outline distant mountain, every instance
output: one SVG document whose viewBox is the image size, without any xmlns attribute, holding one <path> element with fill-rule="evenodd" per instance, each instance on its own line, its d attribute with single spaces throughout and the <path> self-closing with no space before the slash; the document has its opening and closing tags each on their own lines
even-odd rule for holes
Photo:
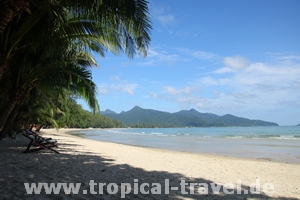
<svg viewBox="0 0 300 200">
<path fill-rule="evenodd" d="M 106 109 L 103 113 L 101 110 L 101 114 L 105 115 L 110 114 L 117 114 L 117 113 L 109 109 Z"/>
<path fill-rule="evenodd" d="M 216 126 L 220 127 L 235 126 L 278 126 L 278 124 L 272 122 L 268 122 L 260 120 L 252 120 L 245 118 L 243 118 L 228 114 L 223 116 L 219 116 L 215 114 L 209 113 L 201 113 L 194 109 L 188 110 L 183 110 L 178 112 L 172 113 L 159 111 L 151 109 L 144 109 L 140 107 L 136 106 L 130 110 L 125 112 L 123 111 L 119 114 L 115 112 L 110 110 L 106 110 L 100 114 L 108 117 L 112 119 L 116 119 L 122 122 L 125 126 L 149 127 L 151 126 L 156 127 L 209 127 Z"/>
</svg>

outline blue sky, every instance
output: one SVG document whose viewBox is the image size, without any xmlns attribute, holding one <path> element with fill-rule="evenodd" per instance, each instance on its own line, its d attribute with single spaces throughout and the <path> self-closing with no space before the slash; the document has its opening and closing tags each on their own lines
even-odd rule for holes
<svg viewBox="0 0 300 200">
<path fill-rule="evenodd" d="M 98 99 L 101 110 L 110 109 L 117 112 L 128 111 L 136 105 L 144 108 L 172 112 L 193 108 L 201 112 L 207 112 L 220 115 L 229 114 L 252 119 L 258 119 L 275 122 L 281 125 L 291 125 L 300 124 L 300 0 L 228 0 L 224 1 L 218 0 L 150 0 L 150 11 L 153 28 L 151 35 L 151 44 L 147 58 L 137 56 L 131 60 L 124 55 L 116 56 L 108 52 L 104 59 L 96 55 L 97 62 L 100 67 L 93 70 L 93 80 L 98 86 Z"/>
</svg>

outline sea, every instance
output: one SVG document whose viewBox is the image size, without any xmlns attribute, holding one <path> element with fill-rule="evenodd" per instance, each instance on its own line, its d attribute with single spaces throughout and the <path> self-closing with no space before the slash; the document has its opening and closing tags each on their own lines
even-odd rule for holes
<svg viewBox="0 0 300 200">
<path fill-rule="evenodd" d="M 94 140 L 104 141 L 128 145 L 163 149 L 184 152 L 210 154 L 243 158 L 257 159 L 289 163 L 300 163 L 300 126 L 266 126 L 262 127 L 216 127 L 194 128 L 135 128 L 113 129 L 85 129 L 78 131 L 72 131 L 70 134 Z"/>
</svg>

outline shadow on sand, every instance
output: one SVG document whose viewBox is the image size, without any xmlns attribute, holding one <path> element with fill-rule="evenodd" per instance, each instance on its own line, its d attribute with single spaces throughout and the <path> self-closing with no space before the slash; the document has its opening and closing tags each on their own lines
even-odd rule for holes
<svg viewBox="0 0 300 200">
<path fill-rule="evenodd" d="M 207 180 L 200 177 L 192 178 L 176 173 L 170 173 L 166 171 L 148 171 L 125 164 L 114 164 L 113 160 L 88 152 L 77 151 L 78 145 L 60 144 L 59 148 L 60 154 L 56 154 L 48 150 L 44 150 L 23 155 L 22 151 L 26 148 L 27 142 L 19 137 L 15 140 L 10 140 L 0 141 L 0 154 L 1 158 L 0 175 L 0 198 L 3 199 L 121 199 L 121 188 L 126 189 L 126 187 L 120 187 L 126 183 L 130 183 L 132 187 L 130 193 L 126 195 L 124 199 L 226 199 L 230 200 L 237 199 L 255 200 L 260 199 L 275 199 L 265 194 L 244 194 L 244 191 L 249 191 L 249 186 L 241 185 L 241 193 L 236 189 L 229 189 L 215 183 L 211 180 Z M 82 183 L 78 194 L 66 194 L 62 191 L 58 194 L 46 194 L 43 189 L 40 195 L 32 194 L 27 194 L 24 186 L 24 182 L 33 183 Z M 204 190 L 195 185 L 194 190 L 189 187 L 190 183 L 214 184 L 216 188 L 220 187 L 219 194 L 213 192 L 210 186 L 207 194 L 199 194 L 199 191 L 206 193 Z M 159 183 L 161 186 L 161 194 L 141 194 L 140 189 L 136 195 L 134 189 L 134 183 L 140 188 L 142 183 L 149 183 L 149 185 L 144 185 L 145 191 L 154 192 L 159 192 Z M 101 190 L 102 186 L 96 185 L 91 189 L 89 183 L 91 179 L 96 183 L 113 183 L 109 187 L 103 186 L 103 193 Z M 169 186 L 165 188 L 166 183 L 165 179 L 169 179 Z M 67 151 L 73 151 L 75 155 L 66 154 Z M 186 184 L 181 188 L 180 184 L 184 180 Z M 226 194 L 223 192 L 227 190 L 234 194 Z M 278 199 L 290 199 L 292 198 L 282 197 Z M 174 187 L 178 187 L 178 190 L 173 191 Z M 119 191 L 115 194 L 108 194 L 116 191 Z M 166 194 L 166 190 L 169 190 L 169 194 Z M 91 194 L 94 190 L 97 194 Z M 85 190 L 87 194 L 83 194 Z M 158 183 L 155 185 L 151 184 Z"/>
</svg>

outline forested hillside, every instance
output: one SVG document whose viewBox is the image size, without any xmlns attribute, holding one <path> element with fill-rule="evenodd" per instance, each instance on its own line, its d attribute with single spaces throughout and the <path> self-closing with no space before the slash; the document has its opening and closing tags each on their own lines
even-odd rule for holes
<svg viewBox="0 0 300 200">
<path fill-rule="evenodd" d="M 260 120 L 253 120 L 232 115 L 228 114 L 223 116 L 219 116 L 215 114 L 209 113 L 201 113 L 194 109 L 188 110 L 182 110 L 178 112 L 174 113 L 164 112 L 151 109 L 145 109 L 135 106 L 134 108 L 126 112 L 116 113 L 110 110 L 106 110 L 105 112 L 102 112 L 102 114 L 112 119 L 116 119 L 121 121 L 124 125 L 132 127 L 150 128 L 153 127 L 215 127 L 238 126 L 278 126 L 278 124 L 272 122 L 268 122 Z"/>
<path fill-rule="evenodd" d="M 119 122 L 121 121 L 115 119 L 111 119 L 105 116 L 103 116 L 98 113 L 93 114 L 92 112 L 87 111 L 83 109 L 81 105 L 78 105 L 74 99 L 70 98 L 69 99 L 60 104 L 61 109 L 64 114 L 60 114 L 55 116 L 55 119 L 60 127 L 79 128 L 116 128 L 122 127 L 122 122 Z"/>
</svg>

